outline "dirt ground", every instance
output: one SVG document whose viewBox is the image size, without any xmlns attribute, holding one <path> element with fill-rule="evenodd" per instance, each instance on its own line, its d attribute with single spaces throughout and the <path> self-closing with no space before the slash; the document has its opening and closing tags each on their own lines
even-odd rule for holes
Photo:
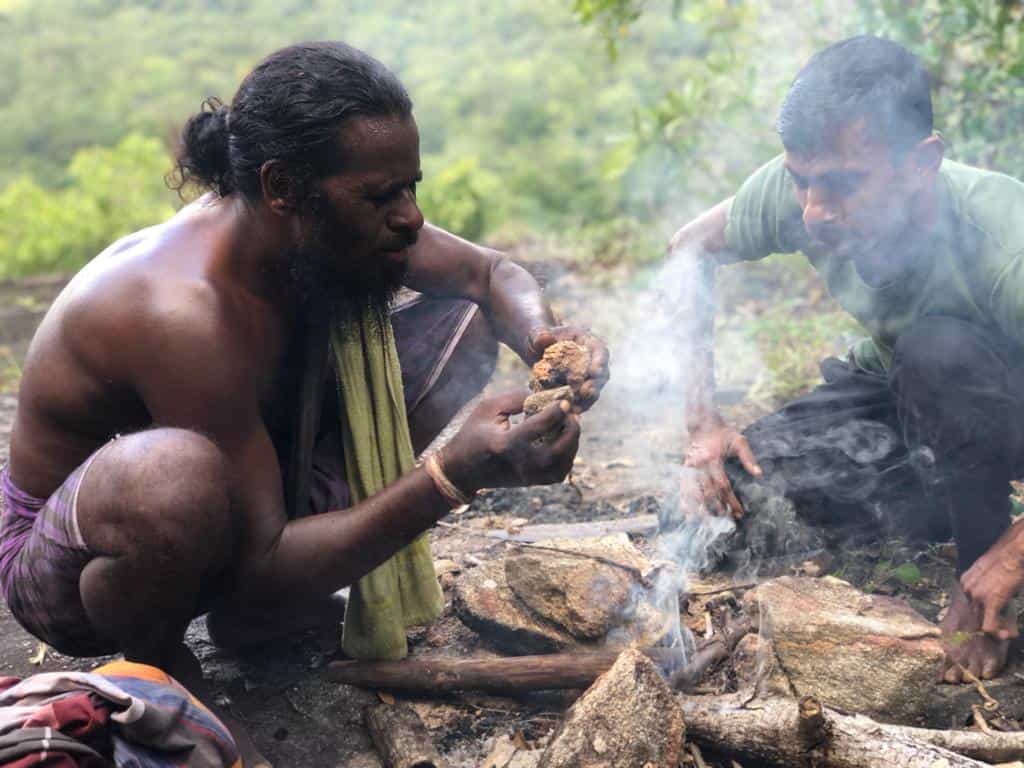
<svg viewBox="0 0 1024 768">
<path fill-rule="evenodd" d="M 491 557 L 505 546 L 486 532 L 536 522 L 574 522 L 635 514 L 653 496 L 663 495 L 681 458 L 680 417 L 669 396 L 639 402 L 628 378 L 616 375 L 619 343 L 628 349 L 629 328 L 636 328 L 650 298 L 633 272 L 623 269 L 586 274 L 556 260 L 531 263 L 563 318 L 588 325 L 611 341 L 613 379 L 600 403 L 584 417 L 582 443 L 571 485 L 486 492 L 466 512 L 451 516 L 431 533 L 435 558 L 453 561 L 458 569 L 467 569 Z M 217 692 L 218 703 L 228 706 L 248 725 L 262 751 L 279 766 L 380 766 L 362 723 L 364 709 L 378 694 L 327 682 L 324 667 L 338 652 L 339 631 L 309 632 L 247 656 L 230 655 L 211 645 L 200 620 L 189 629 L 188 640 Z M 471 695 L 451 696 L 413 702 L 450 767 L 483 765 L 495 738 L 511 737 L 535 744 L 550 734 L 571 698 L 558 694 L 537 694 L 514 699 Z M 900 543 L 868 538 L 861 545 L 842 547 L 827 569 L 868 590 L 901 595 L 932 621 L 944 605 L 952 571 L 948 548 L 908 549 Z M 0 675 L 24 676 L 40 671 L 92 668 L 103 660 L 69 658 L 50 651 L 39 665 L 31 662 L 39 644 L 21 629 L 0 602 Z M 484 640 L 462 625 L 451 613 L 451 578 L 446 579 L 447 610 L 438 623 L 410 633 L 411 655 L 461 657 L 492 652 Z M 0 286 L 0 306 L 12 307 L 0 340 L 17 360 L 49 297 L 60 284 L 53 283 Z M 764 411 L 765 402 L 752 405 L 741 398 L 758 371 L 737 364 L 723 374 L 735 402 L 728 408 L 732 417 L 743 424 Z M 490 390 L 525 386 L 527 374 L 522 366 L 505 356 Z M 16 396 L 10 391 L 0 393 L 0 462 L 5 460 Z"/>
</svg>

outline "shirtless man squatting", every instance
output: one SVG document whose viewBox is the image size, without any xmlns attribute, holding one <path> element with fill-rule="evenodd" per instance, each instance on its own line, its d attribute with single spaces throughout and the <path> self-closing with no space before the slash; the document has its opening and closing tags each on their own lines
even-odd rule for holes
<svg viewBox="0 0 1024 768">
<path fill-rule="evenodd" d="M 424 223 L 414 192 L 421 177 L 418 134 L 410 99 L 398 79 L 375 59 L 341 42 L 299 44 L 271 54 L 244 79 L 229 107 L 212 101 L 186 124 L 178 160 L 179 180 L 210 191 L 166 222 L 118 240 L 80 271 L 52 305 L 32 341 L 23 372 L 8 466 L 2 471 L 4 514 L 0 524 L 0 587 L 13 614 L 28 631 L 60 651 L 77 657 L 113 653 L 163 668 L 199 693 L 202 673 L 182 639 L 189 621 L 205 613 L 214 639 L 229 644 L 298 626 L 309 615 L 339 616 L 335 592 L 373 570 L 480 488 L 561 482 L 571 467 L 579 441 L 578 413 L 594 403 L 607 376 L 607 349 L 584 330 L 558 325 L 533 277 L 499 254 Z M 323 401 L 305 496 L 289 511 L 283 481 L 294 448 L 307 347 L 327 358 L 327 327 L 367 315 L 393 320 L 411 444 L 417 455 L 489 380 L 500 340 L 531 365 L 554 340 L 574 339 L 592 348 L 592 375 L 572 408 L 563 401 L 513 425 L 525 394 L 508 393 L 483 400 L 441 452 L 437 465 L 415 468 L 356 505 L 344 478 L 335 377 L 328 373 L 314 394 Z"/>
</svg>

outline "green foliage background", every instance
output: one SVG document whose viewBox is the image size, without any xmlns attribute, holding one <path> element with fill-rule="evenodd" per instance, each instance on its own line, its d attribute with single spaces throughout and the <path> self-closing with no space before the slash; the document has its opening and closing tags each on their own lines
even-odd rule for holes
<svg viewBox="0 0 1024 768">
<path fill-rule="evenodd" d="M 369 51 L 400 73 L 413 95 L 421 131 L 425 177 L 421 200 L 429 218 L 470 238 L 512 241 L 535 232 L 586 245 L 579 251 L 613 261 L 655 259 L 673 226 L 732 192 L 745 175 L 778 150 L 772 127 L 775 108 L 795 70 L 814 48 L 856 31 L 879 31 L 905 41 L 924 56 L 938 76 L 937 114 L 957 157 L 1019 175 L 1024 167 L 1021 88 L 1024 58 L 1020 3 L 978 0 L 763 2 L 732 0 L 512 0 L 504 2 L 373 0 L 0 0 L 0 247 L 0 277 L 76 268 L 117 237 L 166 217 L 181 203 L 163 184 L 176 131 L 207 95 L 229 100 L 241 77 L 263 54 L 302 39 L 342 38 Z"/>
</svg>

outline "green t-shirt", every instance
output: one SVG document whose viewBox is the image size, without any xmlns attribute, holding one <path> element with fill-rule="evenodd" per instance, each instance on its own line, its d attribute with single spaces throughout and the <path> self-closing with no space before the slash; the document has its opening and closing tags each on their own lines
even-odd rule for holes
<svg viewBox="0 0 1024 768">
<path fill-rule="evenodd" d="M 928 237 L 909 256 L 907 269 L 895 280 L 873 288 L 861 278 L 852 261 L 835 255 L 810 240 L 803 225 L 801 210 L 795 198 L 793 184 L 780 155 L 754 173 L 742 186 L 731 205 L 726 232 L 728 251 L 719 262 L 760 259 L 774 253 L 803 252 L 824 280 L 831 295 L 872 335 L 851 347 L 851 359 L 860 369 L 881 374 L 888 369 L 897 337 L 916 319 L 929 315 L 952 316 L 999 330 L 1024 345 L 1024 184 L 1008 176 L 945 160 L 938 175 L 940 215 Z"/>
</svg>

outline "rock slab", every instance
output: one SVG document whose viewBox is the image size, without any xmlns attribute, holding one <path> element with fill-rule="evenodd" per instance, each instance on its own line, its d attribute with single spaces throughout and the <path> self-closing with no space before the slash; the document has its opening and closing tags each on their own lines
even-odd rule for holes
<svg viewBox="0 0 1024 768">
<path fill-rule="evenodd" d="M 632 649 L 623 652 L 609 671 L 602 675 L 568 711 L 563 722 L 539 761 L 538 768 L 614 768 L 632 766 L 639 768 L 678 768 L 685 730 L 682 712 L 672 692 L 652 662 L 639 651 Z"/>
<path fill-rule="evenodd" d="M 636 643 L 653 644 L 669 630 L 668 619 L 645 602 L 638 575 L 651 566 L 624 533 L 587 540 L 550 540 L 543 547 L 520 547 L 461 576 L 454 591 L 454 609 L 461 620 L 502 651 L 513 654 L 539 653 L 610 644 L 616 648 Z"/>
<path fill-rule="evenodd" d="M 774 651 L 776 661 L 796 696 L 811 695 L 840 710 L 865 714 L 884 722 L 918 725 L 924 722 L 929 700 L 936 694 L 936 680 L 943 657 L 939 628 L 895 598 L 864 594 L 851 585 L 836 578 L 783 577 L 766 582 L 744 596 L 748 612 L 760 614 L 760 635 Z"/>
</svg>

